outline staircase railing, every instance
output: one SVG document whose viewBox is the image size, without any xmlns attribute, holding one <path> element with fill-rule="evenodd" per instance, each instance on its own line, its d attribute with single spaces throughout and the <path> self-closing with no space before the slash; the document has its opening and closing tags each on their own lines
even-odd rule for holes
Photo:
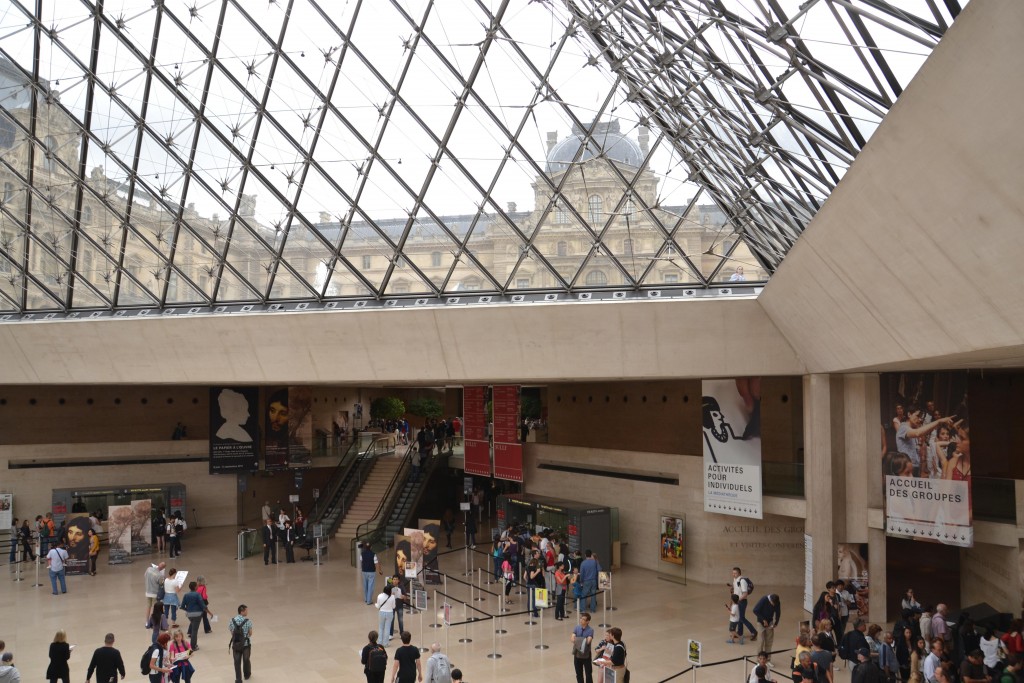
<svg viewBox="0 0 1024 683">
<path fill-rule="evenodd" d="M 381 500 L 371 518 L 357 527 L 355 537 L 351 542 L 351 555 L 353 566 L 356 566 L 357 550 L 359 544 L 368 540 L 373 546 L 380 546 L 387 517 L 394 505 L 397 498 L 409 476 L 413 455 L 415 451 L 415 444 L 410 444 L 395 471 Z"/>
<path fill-rule="evenodd" d="M 367 473 L 376 457 L 394 451 L 394 437 L 389 435 L 372 434 L 353 441 L 325 486 L 325 493 L 313 506 L 308 517 L 311 525 L 326 524 L 325 535 L 333 535 L 362 485 Z"/>
<path fill-rule="evenodd" d="M 426 484 L 440 462 L 447 462 L 450 451 L 438 456 L 431 456 L 423 463 L 422 470 L 416 482 L 411 482 L 407 473 L 411 467 L 412 457 L 416 457 L 415 444 L 411 444 L 402 461 L 397 469 L 377 509 L 371 519 L 357 527 L 355 538 L 351 540 L 350 555 L 352 566 L 356 566 L 358 558 L 358 545 L 368 541 L 374 549 L 379 550 L 387 546 L 388 542 L 386 535 L 388 523 L 403 490 L 411 485 L 420 488 L 412 503 L 414 507 Z"/>
</svg>

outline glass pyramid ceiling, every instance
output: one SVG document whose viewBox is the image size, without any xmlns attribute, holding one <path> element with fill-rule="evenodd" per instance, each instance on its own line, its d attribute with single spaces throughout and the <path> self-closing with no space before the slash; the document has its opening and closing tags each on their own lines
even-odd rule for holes
<svg viewBox="0 0 1024 683">
<path fill-rule="evenodd" d="M 561 292 L 709 286 L 724 282 L 762 282 L 771 275 L 960 10 L 957 0 L 607 0 L 443 0 L 298 0 L 185 2 L 180 0 L 3 0 L 0 11 L 0 312 L 140 309 L 180 306 L 484 293 Z"/>
</svg>

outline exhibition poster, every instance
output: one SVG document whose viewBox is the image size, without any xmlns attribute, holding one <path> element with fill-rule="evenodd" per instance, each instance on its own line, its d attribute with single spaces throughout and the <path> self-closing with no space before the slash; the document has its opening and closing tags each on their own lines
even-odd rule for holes
<svg viewBox="0 0 1024 683">
<path fill-rule="evenodd" d="M 209 443 L 210 473 L 243 472 L 258 470 L 259 448 L 259 432 L 258 387 L 211 387 L 210 392 L 210 438 Z"/>
<path fill-rule="evenodd" d="M 950 546 L 973 547 L 971 444 L 968 408 L 968 377 L 966 372 L 937 372 L 933 373 L 890 373 L 881 375 L 880 381 L 883 440 L 881 456 L 885 490 L 887 535 L 934 541 Z"/>
<path fill-rule="evenodd" d="M 704 489 L 704 508 L 707 512 L 762 519 L 760 377 L 748 377 L 735 379 L 705 380 L 702 384 L 702 406 Z"/>
</svg>

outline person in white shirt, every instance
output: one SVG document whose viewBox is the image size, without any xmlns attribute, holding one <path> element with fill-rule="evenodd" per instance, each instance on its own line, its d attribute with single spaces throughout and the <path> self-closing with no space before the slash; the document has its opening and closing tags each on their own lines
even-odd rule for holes
<svg viewBox="0 0 1024 683">
<path fill-rule="evenodd" d="M 926 683 L 936 683 L 936 670 L 941 668 L 941 659 L 940 654 L 943 649 L 943 641 L 940 639 L 936 639 L 931 642 L 931 651 L 924 661 L 923 672 Z"/>
<path fill-rule="evenodd" d="M 748 679 L 748 683 L 759 683 L 756 673 L 758 666 L 763 666 L 766 672 L 763 679 L 767 681 L 774 681 L 771 671 L 768 665 L 768 653 L 762 651 L 757 654 L 757 664 L 752 668 Z"/>
</svg>

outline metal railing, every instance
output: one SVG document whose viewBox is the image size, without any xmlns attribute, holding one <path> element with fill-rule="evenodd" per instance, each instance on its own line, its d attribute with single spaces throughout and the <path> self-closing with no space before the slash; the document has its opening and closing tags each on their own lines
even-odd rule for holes
<svg viewBox="0 0 1024 683">
<path fill-rule="evenodd" d="M 390 435 L 370 434 L 354 441 L 342 458 L 325 487 L 325 494 L 314 505 L 308 517 L 311 525 L 323 524 L 327 527 L 324 531 L 325 535 L 333 535 L 365 480 L 366 475 L 376 457 L 394 451 L 394 437 Z"/>
<path fill-rule="evenodd" d="M 410 444 L 395 471 L 381 500 L 371 518 L 357 527 L 355 537 L 351 542 L 351 555 L 353 566 L 356 566 L 357 554 L 356 549 L 360 543 L 368 541 L 374 546 L 383 546 L 382 537 L 386 529 L 386 523 L 397 499 L 408 480 L 412 464 L 412 458 L 415 452 L 415 444 Z"/>
</svg>

